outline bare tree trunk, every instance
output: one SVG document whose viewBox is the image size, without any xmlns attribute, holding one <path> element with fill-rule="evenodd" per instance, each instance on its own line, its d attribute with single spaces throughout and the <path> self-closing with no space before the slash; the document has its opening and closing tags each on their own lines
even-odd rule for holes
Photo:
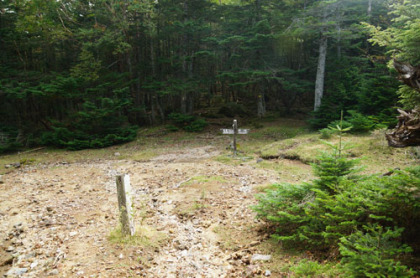
<svg viewBox="0 0 420 278">
<path fill-rule="evenodd" d="M 317 71 L 316 77 L 315 90 L 315 98 L 314 111 L 317 111 L 321 105 L 321 103 L 323 95 L 324 86 L 325 72 L 325 68 L 327 51 L 328 41 L 327 37 L 323 34 L 322 34 L 320 39 L 319 52 Z"/>
<path fill-rule="evenodd" d="M 258 104 L 257 109 L 258 117 L 261 118 L 265 116 L 266 110 L 265 97 L 263 92 L 261 92 L 258 96 Z"/>
<path fill-rule="evenodd" d="M 372 0 L 369 0 L 368 3 L 368 4 L 367 14 L 369 18 L 370 20 L 372 9 Z"/>
<path fill-rule="evenodd" d="M 152 74 L 154 78 L 156 75 L 155 57 L 154 54 L 154 47 L 153 38 L 150 38 L 150 56 L 151 60 Z"/>
<path fill-rule="evenodd" d="M 161 100 L 157 95 L 155 98 L 156 105 L 161 118 L 162 123 L 166 122 L 165 121 L 165 118 L 164 111 L 161 104 Z"/>
<path fill-rule="evenodd" d="M 154 99 L 156 97 L 150 94 L 149 95 L 149 101 L 151 108 L 151 119 L 152 125 L 156 123 L 156 115 Z"/>
<path fill-rule="evenodd" d="M 182 114 L 186 114 L 187 112 L 187 94 L 184 90 L 181 94 L 181 104 L 180 109 Z"/>
</svg>

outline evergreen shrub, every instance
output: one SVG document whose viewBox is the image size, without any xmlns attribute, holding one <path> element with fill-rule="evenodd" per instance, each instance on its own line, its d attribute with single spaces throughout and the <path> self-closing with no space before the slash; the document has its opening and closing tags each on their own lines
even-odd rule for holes
<svg viewBox="0 0 420 278">
<path fill-rule="evenodd" d="M 401 254 L 413 251 L 408 245 L 399 243 L 398 239 L 401 235 L 403 228 L 384 228 L 378 224 L 368 225 L 363 227 L 365 232 L 357 231 L 346 237 L 340 238 L 340 252 L 343 257 L 341 263 L 348 274 L 352 277 L 413 277 L 415 272 L 395 259 Z"/>
<path fill-rule="evenodd" d="M 336 120 L 334 121 L 333 121 L 328 124 L 328 128 L 332 130 L 334 130 L 338 127 L 336 126 L 340 126 L 344 129 L 352 129 L 353 127 L 353 125 L 349 122 L 344 120 L 340 121 L 341 120 Z"/>
<path fill-rule="evenodd" d="M 375 127 L 375 123 L 368 117 L 354 110 L 348 110 L 350 111 L 346 111 L 351 115 L 346 117 L 346 121 L 353 126 L 351 131 L 355 133 L 364 133 L 373 130 Z"/>
<path fill-rule="evenodd" d="M 15 128 L 4 125 L 5 126 L 0 126 L 0 136 L 1 134 L 0 143 L 0 153 L 11 152 L 16 151 L 23 147 L 21 143 L 16 140 L 16 139 L 18 135 L 18 130 Z"/>
<path fill-rule="evenodd" d="M 298 264 L 294 265 L 290 268 L 294 275 L 293 277 L 321 278 L 328 277 L 340 277 L 340 269 L 335 267 L 331 264 L 322 264 L 316 261 L 306 260 L 308 259 L 304 259 L 300 261 L 299 260 Z"/>
<path fill-rule="evenodd" d="M 249 115 L 249 113 L 245 107 L 241 104 L 238 104 L 234 102 L 230 102 L 225 104 L 219 109 L 219 114 L 221 114 L 227 117 L 233 117 L 237 116 L 244 117 L 248 115 Z"/>
<path fill-rule="evenodd" d="M 77 150 L 93 148 L 101 148 L 132 141 L 137 137 L 137 126 L 129 126 L 129 127 L 119 128 L 107 131 L 102 134 L 91 134 L 80 131 L 73 131 L 65 127 L 61 127 L 53 128 L 53 131 L 46 132 L 42 134 L 41 141 L 43 145 L 53 146 L 70 150 Z"/>
<path fill-rule="evenodd" d="M 177 113 L 171 113 L 168 117 L 172 122 L 174 124 L 169 126 L 169 130 L 173 131 L 177 131 L 176 127 L 177 128 L 180 128 L 188 132 L 198 132 L 203 130 L 208 124 L 205 119 L 194 117 L 196 116 Z"/>
<path fill-rule="evenodd" d="M 321 140 L 322 139 L 330 139 L 334 133 L 334 131 L 328 128 L 324 128 L 319 130 Z"/>
<path fill-rule="evenodd" d="M 126 117 L 122 116 L 120 111 L 130 103 L 124 100 L 118 100 L 107 98 L 100 98 L 97 102 L 85 101 L 83 105 L 83 110 L 73 115 L 71 119 L 66 122 L 53 122 L 52 130 L 43 133 L 41 137 L 42 144 L 65 148 L 71 150 L 78 150 L 90 148 L 102 148 L 131 141 L 135 139 L 137 135 L 137 126 L 129 125 Z"/>
<path fill-rule="evenodd" d="M 350 248 L 349 242 L 359 243 L 355 239 L 368 240 L 374 231 L 368 229 L 369 225 L 376 225 L 375 227 L 399 227 L 405 230 L 395 228 L 394 232 L 383 232 L 384 242 L 391 239 L 399 244 L 395 249 L 384 249 L 373 255 L 390 261 L 385 261 L 382 270 L 390 272 L 381 276 L 367 276 L 371 277 L 390 277 L 397 273 L 410 273 L 410 271 L 397 262 L 398 258 L 392 256 L 399 254 L 398 250 L 410 251 L 406 247 L 400 244 L 401 241 L 417 246 L 419 242 L 418 235 L 420 231 L 420 205 L 417 198 L 420 192 L 420 165 L 403 171 L 395 171 L 391 176 L 375 175 L 355 175 L 357 161 L 348 158 L 342 153 L 341 136 L 340 141 L 332 153 L 325 153 L 318 157 L 318 163 L 312 165 L 316 178 L 313 182 L 294 185 L 286 184 L 278 184 L 267 190 L 265 194 L 257 194 L 258 204 L 252 208 L 257 212 L 257 217 L 265 220 L 272 228 L 274 238 L 284 243 L 302 247 L 333 252 L 338 249 L 341 240 L 341 249 Z M 361 249 L 352 255 L 344 250 L 341 256 L 348 256 L 344 262 L 347 268 L 354 269 L 353 262 L 366 258 L 366 265 L 361 267 L 368 269 L 377 260 L 368 256 Z M 364 230 L 369 233 L 362 235 L 359 231 Z M 338 125 L 340 134 L 344 129 Z M 354 275 L 353 277 L 366 277 Z"/>
</svg>

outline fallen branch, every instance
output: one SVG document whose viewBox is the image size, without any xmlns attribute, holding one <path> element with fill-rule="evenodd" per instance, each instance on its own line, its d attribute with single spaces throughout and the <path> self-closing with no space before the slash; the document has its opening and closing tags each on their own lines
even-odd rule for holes
<svg viewBox="0 0 420 278">
<path fill-rule="evenodd" d="M 47 147 L 40 147 L 38 148 L 37 148 L 30 150 L 22 152 L 18 152 L 18 154 L 21 154 L 28 153 L 44 149 Z"/>
<path fill-rule="evenodd" d="M 182 184 L 187 182 L 191 180 L 193 178 L 188 178 L 188 179 L 183 181 L 179 183 L 174 186 L 175 188 L 179 188 Z"/>
</svg>

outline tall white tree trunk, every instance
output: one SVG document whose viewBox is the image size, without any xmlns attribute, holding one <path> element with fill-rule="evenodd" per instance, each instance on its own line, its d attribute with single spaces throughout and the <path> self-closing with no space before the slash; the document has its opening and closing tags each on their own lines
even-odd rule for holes
<svg viewBox="0 0 420 278">
<path fill-rule="evenodd" d="M 324 89 L 325 69 L 327 51 L 328 41 L 327 37 L 323 34 L 321 34 L 319 49 L 319 53 L 317 70 L 315 88 L 315 98 L 314 111 L 318 110 L 321 104 Z"/>
<path fill-rule="evenodd" d="M 372 10 L 372 0 L 369 0 L 368 3 L 367 16 L 368 14 L 369 19 L 369 21 L 371 16 Z"/>
</svg>

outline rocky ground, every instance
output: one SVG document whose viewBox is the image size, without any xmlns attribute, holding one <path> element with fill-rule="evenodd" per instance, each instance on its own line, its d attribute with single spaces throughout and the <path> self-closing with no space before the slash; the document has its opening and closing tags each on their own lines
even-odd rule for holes
<svg viewBox="0 0 420 278">
<path fill-rule="evenodd" d="M 262 253 L 259 244 L 267 235 L 258 231 L 260 226 L 249 206 L 255 203 L 256 187 L 276 182 L 277 174 L 273 171 L 263 170 L 255 167 L 255 162 L 229 165 L 218 162 L 213 158 L 221 153 L 214 147 L 198 147 L 174 151 L 146 161 L 116 160 L 104 160 L 100 159 L 78 163 L 70 163 L 63 161 L 33 166 L 23 166 L 4 175 L 0 190 L 0 276 L 15 277 L 265 277 L 283 277 L 281 273 L 266 268 L 263 261 L 270 260 L 270 254 Z M 117 174 L 129 174 L 134 194 L 134 204 L 137 228 L 137 237 L 127 241 L 117 235 L 118 213 L 115 179 Z"/>
</svg>

